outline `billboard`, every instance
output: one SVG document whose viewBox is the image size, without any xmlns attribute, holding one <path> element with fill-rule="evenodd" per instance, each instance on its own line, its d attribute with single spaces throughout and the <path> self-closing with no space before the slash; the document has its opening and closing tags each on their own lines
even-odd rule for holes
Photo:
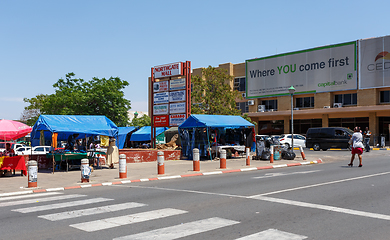
<svg viewBox="0 0 390 240">
<path fill-rule="evenodd" d="M 170 114 L 179 113 L 185 113 L 186 109 L 185 102 L 180 102 L 182 103 L 171 103 L 169 107 L 169 112 Z"/>
<path fill-rule="evenodd" d="M 323 92 L 357 89 L 357 41 L 321 47 L 256 59 L 246 60 L 246 98 L 254 98 L 289 94 L 288 90 L 292 85 L 296 89 L 296 93 Z"/>
<path fill-rule="evenodd" d="M 170 77 L 172 76 L 183 75 L 183 71 L 182 64 L 181 62 L 177 62 L 175 63 L 167 64 L 154 67 L 154 77 L 157 78 Z"/>
<path fill-rule="evenodd" d="M 185 78 L 182 78 L 178 79 L 170 80 L 170 91 L 185 89 L 186 87 L 186 80 Z"/>
<path fill-rule="evenodd" d="M 160 81 L 162 82 L 157 82 L 153 83 L 153 91 L 155 92 L 159 92 L 168 91 L 168 81 Z"/>
<path fill-rule="evenodd" d="M 168 104 L 163 104 L 161 105 L 154 105 L 153 108 L 153 114 L 155 115 L 168 114 Z"/>
<path fill-rule="evenodd" d="M 155 93 L 154 96 L 154 104 L 170 103 L 169 102 L 169 93 L 167 92 L 163 92 L 159 93 Z"/>
<path fill-rule="evenodd" d="M 176 102 L 185 101 L 186 99 L 186 91 L 184 90 L 180 91 L 169 92 L 169 102 Z"/>
<path fill-rule="evenodd" d="M 167 115 L 163 115 L 159 116 L 154 116 L 154 126 L 157 127 L 168 127 L 169 125 L 169 116 Z"/>
<path fill-rule="evenodd" d="M 390 87 L 390 36 L 361 40 L 359 42 L 359 64 L 359 89 L 373 88 L 382 87 Z"/>
<path fill-rule="evenodd" d="M 182 124 L 186 119 L 186 114 L 173 114 L 169 115 L 170 119 L 169 120 L 169 125 L 172 126 L 178 126 Z"/>
</svg>

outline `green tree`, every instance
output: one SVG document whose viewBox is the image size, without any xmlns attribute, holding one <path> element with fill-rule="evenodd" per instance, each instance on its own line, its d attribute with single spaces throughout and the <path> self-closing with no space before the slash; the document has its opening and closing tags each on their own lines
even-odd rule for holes
<svg viewBox="0 0 390 240">
<path fill-rule="evenodd" d="M 124 98 L 123 88 L 130 84 L 126 81 L 122 80 L 118 77 L 111 77 L 108 79 L 103 78 L 101 79 L 95 77 L 89 81 L 85 81 L 82 79 L 72 78 L 76 75 L 72 72 L 67 74 L 65 79 L 59 79 L 53 86 L 55 89 L 55 93 L 50 95 L 41 94 L 29 99 L 25 98 L 24 101 L 31 104 L 25 108 L 25 112 L 35 109 L 40 114 L 63 115 L 104 115 L 114 122 L 118 126 L 126 126 L 128 123 L 128 116 L 127 111 L 131 109 L 130 105 L 131 105 L 130 101 Z"/>
<path fill-rule="evenodd" d="M 151 118 L 147 115 L 146 114 L 141 117 L 138 117 L 138 115 L 135 115 L 130 124 L 130 126 L 136 126 L 140 127 L 147 126 L 151 126 Z"/>
<path fill-rule="evenodd" d="M 229 82 L 233 81 L 233 76 L 229 75 L 225 69 L 215 68 L 210 66 L 202 70 L 203 79 L 201 76 L 192 75 L 191 81 L 192 85 L 192 94 L 191 92 L 192 102 L 191 113 L 194 114 L 225 115 L 241 115 L 241 111 L 236 108 L 236 99 L 242 99 L 241 94 L 237 91 L 232 89 Z"/>
</svg>

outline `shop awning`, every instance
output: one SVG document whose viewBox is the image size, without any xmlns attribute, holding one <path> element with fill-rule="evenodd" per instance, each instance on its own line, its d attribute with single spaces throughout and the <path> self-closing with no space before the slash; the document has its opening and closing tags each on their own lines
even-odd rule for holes
<svg viewBox="0 0 390 240">
<path fill-rule="evenodd" d="M 119 149 L 123 149 L 126 140 L 127 134 L 129 134 L 131 132 L 136 130 L 138 128 L 136 127 L 118 127 L 118 144 L 117 144 Z"/>
<path fill-rule="evenodd" d="M 193 114 L 183 122 L 179 127 L 179 129 L 186 128 L 210 127 L 218 128 L 222 127 L 223 128 L 229 128 L 250 127 L 254 127 L 254 125 L 240 116 L 222 115 L 203 115 Z"/>
<path fill-rule="evenodd" d="M 144 126 L 137 131 L 133 133 L 132 134 L 130 140 L 133 141 L 151 141 L 151 126 Z M 157 127 L 156 130 L 156 136 L 160 135 L 162 133 L 168 129 L 167 127 Z"/>
</svg>

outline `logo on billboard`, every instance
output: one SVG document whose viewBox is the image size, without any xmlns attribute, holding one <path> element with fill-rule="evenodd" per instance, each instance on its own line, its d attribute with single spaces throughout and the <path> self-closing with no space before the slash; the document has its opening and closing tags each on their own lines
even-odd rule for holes
<svg viewBox="0 0 390 240">
<path fill-rule="evenodd" d="M 380 61 L 374 64 L 370 64 L 367 66 L 367 70 L 370 71 L 383 70 L 390 69 L 390 63 L 389 61 L 383 62 L 384 61 Z M 375 62 L 378 60 L 390 60 L 390 53 L 386 51 L 384 51 L 377 54 L 377 56 L 375 58 Z"/>
<path fill-rule="evenodd" d="M 379 59 L 383 58 L 384 59 L 390 60 L 390 54 L 386 51 L 384 51 L 380 53 L 376 56 L 375 61 L 375 62 Z"/>
</svg>

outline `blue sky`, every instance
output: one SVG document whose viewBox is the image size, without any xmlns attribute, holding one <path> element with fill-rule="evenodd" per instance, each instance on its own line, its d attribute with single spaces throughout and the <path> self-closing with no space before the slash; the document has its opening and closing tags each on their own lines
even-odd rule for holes
<svg viewBox="0 0 390 240">
<path fill-rule="evenodd" d="M 71 0 L 63 1 L 41 0 L 1 0 L 0 5 L 0 76 L 1 90 L 0 101 L 2 108 L 0 119 L 19 119 L 26 105 L 22 98 L 31 98 L 39 94 L 54 94 L 53 84 L 70 72 L 74 72 L 77 78 L 89 80 L 93 77 L 103 78 L 118 77 L 129 82 L 129 86 L 124 89 L 125 97 L 131 101 L 132 111 L 148 111 L 147 100 L 148 79 L 151 67 L 168 63 L 188 60 L 192 62 L 192 68 L 215 66 L 224 63 L 241 63 L 249 59 L 361 39 L 390 35 L 387 13 L 390 9 L 390 1 L 333 1 L 245 1 L 215 1 L 211 0 L 185 1 L 131 1 L 117 0 L 107 1 Z"/>
</svg>

